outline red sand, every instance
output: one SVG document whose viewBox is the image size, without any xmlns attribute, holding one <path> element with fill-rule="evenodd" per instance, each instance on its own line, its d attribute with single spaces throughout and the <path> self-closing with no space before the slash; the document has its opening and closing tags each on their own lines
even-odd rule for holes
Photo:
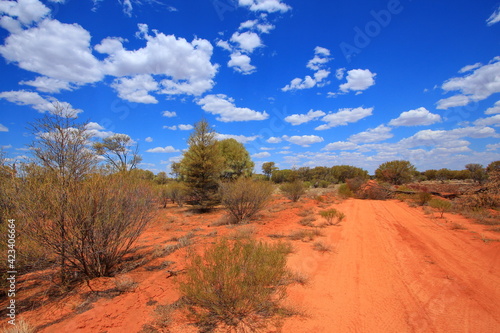
<svg viewBox="0 0 500 333">
<path fill-rule="evenodd" d="M 150 258 L 156 247 L 172 244 L 171 237 L 185 235 L 191 230 L 196 230 L 193 241 L 200 249 L 222 235 L 232 234 L 241 230 L 253 233 L 256 237 L 271 241 L 270 234 L 286 235 L 293 231 L 307 228 L 297 223 L 303 218 L 296 214 L 309 208 L 317 218 L 316 224 L 323 222 L 316 212 L 333 206 L 346 214 L 346 219 L 339 225 L 321 229 L 325 235 L 311 242 L 293 241 L 295 252 L 289 258 L 289 267 L 310 277 L 308 285 L 290 285 L 287 303 L 304 314 L 286 318 L 282 332 L 399 332 L 458 332 L 491 333 L 500 331 L 500 242 L 487 240 L 500 238 L 498 233 L 484 231 L 484 226 L 475 224 L 457 215 L 445 214 L 444 220 L 436 217 L 440 214 L 425 215 L 421 208 L 411 208 L 407 204 L 396 201 L 349 200 L 336 204 L 303 199 L 298 205 L 279 199 L 249 227 L 208 226 L 221 217 L 221 212 L 202 215 L 189 215 L 185 209 L 173 207 L 161 210 L 158 218 L 140 238 L 137 253 Z M 99 298 L 87 311 L 78 314 L 74 312 L 85 300 L 83 293 L 89 293 L 89 288 L 82 284 L 77 293 L 57 302 L 48 302 L 39 308 L 22 314 L 31 324 L 39 327 L 41 333 L 82 332 L 132 333 L 141 331 L 144 325 L 155 322 L 155 308 L 159 305 L 171 304 L 179 298 L 175 281 L 165 269 L 148 269 L 169 260 L 175 262 L 167 269 L 180 270 L 184 267 L 186 250 L 183 248 L 167 256 L 154 259 L 125 274 L 139 283 L 135 290 L 112 297 Z M 168 327 L 159 332 L 197 332 L 180 313 L 174 313 Z M 91 281 L 95 290 L 108 290 L 114 287 L 115 278 L 105 278 Z M 322 253 L 313 250 L 311 244 L 320 241 L 332 247 L 333 251 Z M 452 230 L 453 223 L 459 223 L 468 230 Z"/>
</svg>

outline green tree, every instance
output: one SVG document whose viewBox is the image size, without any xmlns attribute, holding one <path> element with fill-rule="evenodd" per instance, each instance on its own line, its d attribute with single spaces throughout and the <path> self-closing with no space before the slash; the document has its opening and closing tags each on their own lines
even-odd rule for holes
<svg viewBox="0 0 500 333">
<path fill-rule="evenodd" d="M 500 172 L 500 161 L 493 161 L 487 166 L 486 171 L 489 173 L 496 172 Z"/>
<path fill-rule="evenodd" d="M 134 142 L 127 134 L 115 134 L 101 140 L 103 141 L 94 143 L 93 148 L 97 154 L 103 156 L 115 172 L 126 172 L 135 169 L 142 159 L 138 153 L 138 144 L 134 146 Z"/>
<path fill-rule="evenodd" d="M 279 169 L 275 166 L 275 162 L 266 162 L 262 164 L 262 170 L 265 176 L 270 180 L 272 175 L 274 171 L 278 170 Z"/>
<path fill-rule="evenodd" d="M 482 165 L 480 164 L 475 163 L 472 163 L 465 165 L 466 170 L 470 171 L 472 179 L 480 184 L 483 183 L 487 176 L 486 171 Z"/>
<path fill-rule="evenodd" d="M 240 143 L 234 139 L 230 138 L 231 139 L 225 139 L 218 142 L 218 145 L 223 158 L 224 158 L 224 168 L 222 172 L 222 179 L 234 180 L 242 176 L 247 177 L 251 176 L 253 172 L 254 164 L 250 157 L 250 155 L 246 149 L 243 144 Z"/>
<path fill-rule="evenodd" d="M 189 149 L 184 153 L 181 163 L 180 172 L 189 190 L 189 194 L 194 204 L 201 210 L 208 210 L 219 202 L 218 191 L 218 185 L 224 165 L 224 160 L 220 152 L 216 138 L 216 133 L 205 119 L 195 124 L 194 132 L 190 136 L 188 140 Z"/>
<path fill-rule="evenodd" d="M 163 172 L 159 172 L 154 178 L 155 183 L 159 185 L 163 185 L 167 183 L 168 179 L 166 172 L 162 171 Z"/>
<path fill-rule="evenodd" d="M 388 182 L 395 185 L 399 185 L 410 182 L 413 178 L 416 172 L 416 168 L 408 161 L 400 160 L 395 160 L 393 161 L 385 162 L 379 166 L 375 172 L 375 175 L 377 179 Z"/>
</svg>

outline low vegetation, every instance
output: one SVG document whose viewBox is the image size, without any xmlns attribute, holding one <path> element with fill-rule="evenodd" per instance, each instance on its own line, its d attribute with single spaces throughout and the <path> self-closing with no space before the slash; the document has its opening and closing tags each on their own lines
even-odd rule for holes
<svg viewBox="0 0 500 333">
<path fill-rule="evenodd" d="M 297 202 L 306 192 L 306 189 L 302 181 L 297 180 L 289 183 L 286 183 L 280 186 L 280 189 L 284 194 L 287 198 L 293 202 Z"/>
<path fill-rule="evenodd" d="M 227 240 L 220 240 L 201 255 L 191 253 L 186 271 L 186 279 L 180 283 L 180 290 L 184 297 L 190 314 L 202 331 L 212 331 L 217 328 L 230 330 L 251 331 L 265 330 L 273 323 L 269 320 L 277 317 L 280 313 L 280 303 L 286 296 L 286 281 L 290 279 L 290 274 L 286 267 L 286 251 L 281 243 L 272 245 L 252 240 L 238 240 L 232 243 Z"/>
</svg>

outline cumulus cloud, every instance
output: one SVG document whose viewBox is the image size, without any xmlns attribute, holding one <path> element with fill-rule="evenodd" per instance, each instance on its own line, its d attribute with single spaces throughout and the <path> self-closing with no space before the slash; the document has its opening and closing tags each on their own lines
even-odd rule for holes
<svg viewBox="0 0 500 333">
<path fill-rule="evenodd" d="M 270 138 L 266 140 L 266 142 L 274 144 L 281 143 L 282 141 L 282 139 L 278 137 L 270 137 Z"/>
<path fill-rule="evenodd" d="M 343 79 L 345 74 L 346 68 L 340 68 L 336 70 L 336 74 L 335 75 L 338 80 L 342 80 Z"/>
<path fill-rule="evenodd" d="M 146 150 L 146 152 L 155 153 L 172 153 L 180 151 L 171 146 L 167 146 L 165 147 L 158 147 Z"/>
<path fill-rule="evenodd" d="M 500 101 L 497 101 L 493 107 L 488 108 L 485 112 L 485 114 L 495 114 L 500 113 Z"/>
<path fill-rule="evenodd" d="M 177 116 L 176 112 L 170 111 L 163 111 L 162 114 L 162 116 L 170 118 L 175 117 Z"/>
<path fill-rule="evenodd" d="M 228 67 L 232 67 L 236 71 L 246 75 L 251 74 L 255 71 L 256 67 L 250 64 L 251 60 L 251 59 L 248 55 L 240 53 L 241 52 L 235 52 L 230 55 L 230 60 L 228 63 Z"/>
<path fill-rule="evenodd" d="M 259 112 L 246 108 L 236 107 L 233 99 L 223 94 L 218 94 L 216 95 L 208 95 L 197 101 L 197 104 L 200 105 L 203 110 L 212 114 L 218 115 L 217 120 L 224 122 L 244 121 L 257 120 L 265 120 L 270 116 L 265 112 Z"/>
<path fill-rule="evenodd" d="M 288 116 L 284 119 L 286 122 L 290 123 L 295 126 L 298 125 L 314 120 L 326 115 L 326 113 L 320 110 L 317 111 L 311 110 L 306 114 L 295 114 Z"/>
<path fill-rule="evenodd" d="M 153 138 L 152 137 L 148 137 L 144 139 L 146 140 L 144 141 L 149 142 L 153 142 Z"/>
<path fill-rule="evenodd" d="M 243 144 L 254 141 L 259 138 L 261 137 L 257 135 L 253 136 L 236 135 L 228 134 L 219 134 L 219 132 L 216 136 L 217 140 L 234 139 L 239 142 Z"/>
<path fill-rule="evenodd" d="M 358 146 L 358 145 L 352 142 L 338 141 L 339 142 L 330 143 L 325 146 L 322 150 L 328 151 L 341 150 L 355 150 Z"/>
<path fill-rule="evenodd" d="M 465 76 L 452 78 L 443 83 L 441 88 L 446 92 L 458 91 L 460 94 L 438 101 L 438 109 L 447 109 L 450 107 L 466 105 L 473 101 L 478 101 L 483 100 L 495 93 L 500 92 L 500 57 L 495 57 L 486 65 L 480 66 L 473 70 L 473 72 Z"/>
<path fill-rule="evenodd" d="M 10 102 L 20 105 L 29 106 L 41 113 L 48 112 L 54 112 L 58 106 L 61 110 L 66 110 L 69 112 L 67 116 L 73 117 L 83 111 L 79 109 L 74 109 L 69 103 L 65 102 L 61 102 L 55 98 L 51 97 L 44 98 L 37 93 L 23 90 L 17 91 L 9 91 L 0 93 L 0 98 L 4 98 Z"/>
<path fill-rule="evenodd" d="M 334 127 L 347 125 L 349 123 L 354 123 L 373 114 L 373 108 L 367 108 L 359 107 L 357 108 L 345 108 L 341 109 L 337 112 L 328 114 L 321 119 L 322 121 L 328 123 L 323 125 L 316 127 L 316 130 L 325 130 Z"/>
<path fill-rule="evenodd" d="M 238 49 L 245 51 L 243 52 L 251 53 L 257 48 L 263 46 L 262 42 L 258 34 L 254 32 L 247 31 L 242 33 L 236 32 L 231 36 L 231 41 L 236 44 Z"/>
<path fill-rule="evenodd" d="M 1 26 L 11 32 L 18 32 L 22 30 L 22 26 L 30 26 L 31 24 L 39 21 L 45 17 L 50 13 L 50 9 L 38 0 L 20 0 L 16 1 L 0 1 L 0 14 L 5 14 L 0 19 L 0 26 Z"/>
<path fill-rule="evenodd" d="M 390 126 L 416 126 L 431 125 L 441 121 L 441 116 L 437 114 L 433 114 L 429 112 L 426 108 L 420 106 L 420 108 L 413 110 L 408 111 L 401 113 L 399 117 L 395 119 L 392 119 L 389 123 Z"/>
<path fill-rule="evenodd" d="M 483 64 L 478 62 L 478 63 L 471 65 L 470 65 L 465 66 L 459 70 L 459 73 L 465 73 L 473 70 L 482 66 Z"/>
<path fill-rule="evenodd" d="M 324 66 L 333 59 L 329 58 L 330 52 L 328 49 L 318 46 L 314 49 L 314 57 L 308 61 L 306 67 L 316 72 L 312 76 L 308 75 L 303 79 L 299 78 L 295 78 L 287 85 L 280 90 L 284 91 L 297 90 L 309 89 L 317 86 L 321 87 L 327 84 L 326 80 L 330 73 L 329 69 Z"/>
<path fill-rule="evenodd" d="M 486 21 L 486 22 L 488 26 L 492 26 L 492 25 L 497 23 L 500 22 L 500 6 L 499 6 Z"/>
<path fill-rule="evenodd" d="M 261 153 L 256 153 L 251 155 L 252 158 L 266 158 L 271 156 L 272 155 L 268 152 L 259 152 Z"/>
<path fill-rule="evenodd" d="M 180 124 L 179 126 L 178 124 L 178 129 L 181 130 L 186 130 L 184 131 L 191 130 L 195 127 L 193 125 L 189 124 Z"/>
<path fill-rule="evenodd" d="M 476 126 L 472 126 L 470 127 L 464 127 L 451 130 L 431 130 L 429 129 L 420 131 L 408 138 L 402 139 L 399 143 L 404 147 L 431 146 L 440 146 L 452 143 L 463 137 L 476 138 L 498 137 L 494 129 L 490 127 Z"/>
<path fill-rule="evenodd" d="M 92 55 L 90 47 L 90 33 L 77 24 L 65 24 L 55 20 L 45 19 L 38 26 L 9 35 L 5 40 L 4 45 L 0 46 L 0 53 L 7 61 L 15 63 L 22 69 L 40 74 L 57 80 L 81 84 L 97 82 L 104 78 L 99 61 Z"/>
<path fill-rule="evenodd" d="M 323 138 L 315 135 L 292 136 L 291 137 L 286 135 L 285 135 L 282 138 L 286 141 L 287 141 L 291 143 L 305 147 L 309 147 L 312 144 L 322 142 L 325 140 Z"/>
<path fill-rule="evenodd" d="M 1 124 L 0 125 L 0 132 L 8 132 L 9 130 L 5 125 Z"/>
<path fill-rule="evenodd" d="M 40 76 L 33 80 L 29 81 L 22 81 L 18 83 L 28 85 L 36 88 L 38 91 L 48 93 L 58 93 L 62 90 L 72 90 L 76 88 L 69 82 L 43 76 Z"/>
<path fill-rule="evenodd" d="M 474 125 L 479 126 L 494 126 L 499 127 L 500 125 L 500 114 L 497 114 L 497 115 L 490 117 L 484 118 L 480 118 L 475 121 L 474 120 Z"/>
<path fill-rule="evenodd" d="M 346 93 L 350 91 L 362 92 L 375 84 L 375 79 L 376 73 L 372 73 L 369 69 L 355 69 L 347 71 L 346 83 L 340 85 L 340 91 Z"/>
<path fill-rule="evenodd" d="M 248 7 L 252 11 L 259 12 L 263 12 L 270 13 L 279 12 L 283 13 L 288 11 L 292 8 L 280 0 L 238 0 L 239 5 L 243 7 Z"/>
<path fill-rule="evenodd" d="M 379 126 L 350 136 L 348 140 L 355 143 L 368 143 L 382 141 L 393 137 L 394 136 L 391 132 L 391 128 L 384 125 Z"/>
<path fill-rule="evenodd" d="M 118 92 L 118 96 L 123 99 L 132 102 L 148 104 L 155 104 L 159 101 L 153 96 L 148 93 L 150 92 L 158 90 L 158 84 L 151 75 L 145 74 L 141 75 L 137 75 L 130 78 L 123 77 L 116 79 L 111 86 Z"/>
</svg>

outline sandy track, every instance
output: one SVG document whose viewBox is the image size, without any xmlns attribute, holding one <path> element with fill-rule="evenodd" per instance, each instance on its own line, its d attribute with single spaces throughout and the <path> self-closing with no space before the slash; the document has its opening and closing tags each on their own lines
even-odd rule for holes
<svg viewBox="0 0 500 333">
<path fill-rule="evenodd" d="M 308 316 L 289 319 L 284 326 L 284 332 L 462 332 L 486 333 L 500 332 L 500 243 L 485 243 L 472 237 L 470 232 L 450 230 L 445 220 L 429 218 L 418 210 L 396 201 L 347 200 L 337 207 L 348 216 L 337 230 L 327 229 L 327 239 L 336 251 L 322 255 L 310 254 L 309 261 L 299 252 L 289 260 L 292 267 L 309 275 L 311 279 L 309 286 L 290 288 L 290 302 L 299 305 Z"/>
</svg>

